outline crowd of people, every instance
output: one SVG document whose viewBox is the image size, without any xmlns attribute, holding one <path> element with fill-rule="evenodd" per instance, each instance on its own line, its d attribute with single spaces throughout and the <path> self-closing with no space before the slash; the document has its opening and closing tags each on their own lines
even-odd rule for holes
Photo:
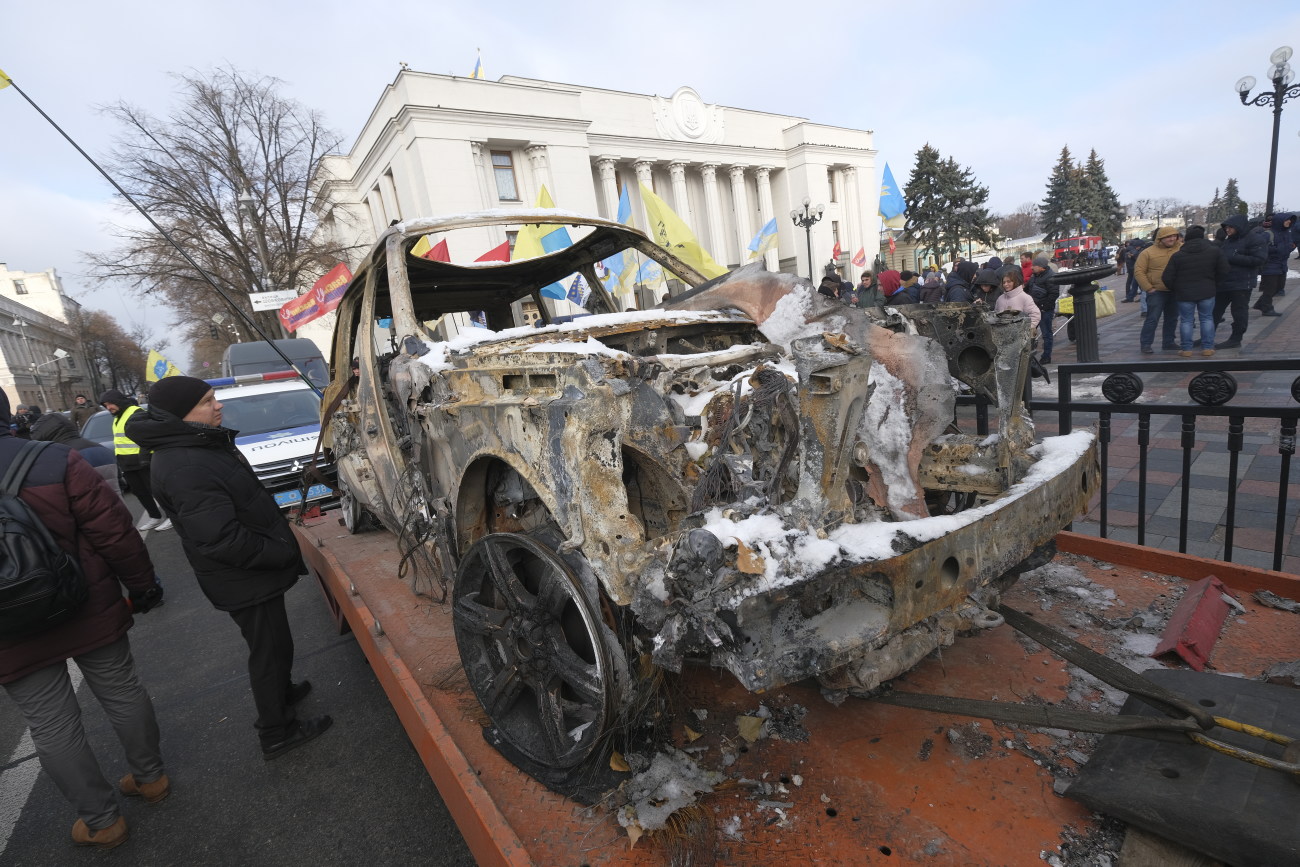
<svg viewBox="0 0 1300 867">
<path fill-rule="evenodd" d="M 1038 333 L 1041 363 L 1050 363 L 1053 344 L 1053 325 L 1059 288 L 1048 281 L 1053 266 L 1045 253 L 1023 253 L 1017 263 L 994 256 L 981 265 L 972 261 L 958 260 L 947 274 L 933 265 L 919 272 L 891 270 L 864 271 L 857 286 L 842 279 L 838 266 L 828 265 L 817 291 L 847 305 L 861 308 L 894 306 L 917 303 L 966 303 L 996 312 L 1017 311 L 1024 313 Z"/>
<path fill-rule="evenodd" d="M 1300 239 L 1293 214 L 1275 214 L 1252 226 L 1243 215 L 1228 217 L 1210 239 L 1203 226 L 1192 226 L 1184 234 L 1171 225 L 1156 230 L 1153 239 L 1132 239 L 1120 247 L 1116 255 L 1117 273 L 1127 274 L 1124 303 L 1141 302 L 1140 352 L 1153 354 L 1157 329 L 1161 331 L 1161 347 L 1189 357 L 1198 346 L 1205 357 L 1213 356 L 1216 349 L 1238 348 L 1247 329 L 1251 307 L 1267 317 L 1279 316 L 1272 301 L 1283 295 L 1288 261 Z M 947 273 L 932 265 L 919 272 L 886 269 L 864 272 L 856 285 L 842 279 L 838 266 L 828 265 L 817 291 L 847 305 L 862 308 L 918 303 L 960 302 L 999 311 L 1020 310 L 1036 328 L 1040 363 L 1051 363 L 1057 302 L 1063 291 L 1049 279 L 1058 268 L 1082 267 L 1106 263 L 1106 259 L 1086 260 L 1074 258 L 1054 264 L 1043 251 L 1021 253 L 1018 264 L 994 256 L 982 264 L 958 259 Z M 1231 315 L 1231 335 L 1216 344 L 1217 325 Z M 1257 284 L 1262 293 L 1252 306 L 1249 299 Z"/>
</svg>

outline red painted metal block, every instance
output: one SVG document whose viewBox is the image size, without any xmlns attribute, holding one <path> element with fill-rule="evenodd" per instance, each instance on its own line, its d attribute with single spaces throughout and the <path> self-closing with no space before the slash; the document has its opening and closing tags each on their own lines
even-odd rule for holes
<svg viewBox="0 0 1300 867">
<path fill-rule="evenodd" d="M 1211 574 L 1190 587 L 1175 610 L 1152 656 L 1156 657 L 1172 652 L 1184 660 L 1196 671 L 1202 671 L 1206 666 L 1230 606 L 1228 598 L 1232 599 L 1223 583 Z"/>
</svg>

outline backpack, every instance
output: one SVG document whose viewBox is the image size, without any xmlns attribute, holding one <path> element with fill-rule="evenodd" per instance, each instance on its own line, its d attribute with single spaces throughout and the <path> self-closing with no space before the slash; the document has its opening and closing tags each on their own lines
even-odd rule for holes
<svg viewBox="0 0 1300 867">
<path fill-rule="evenodd" d="M 23 481 L 43 450 L 53 444 L 49 442 L 28 442 L 18 452 L 0 482 L 0 639 L 14 639 L 41 631 L 71 618 L 88 597 L 88 585 L 79 562 L 59 546 L 43 523 L 18 496 Z"/>
</svg>

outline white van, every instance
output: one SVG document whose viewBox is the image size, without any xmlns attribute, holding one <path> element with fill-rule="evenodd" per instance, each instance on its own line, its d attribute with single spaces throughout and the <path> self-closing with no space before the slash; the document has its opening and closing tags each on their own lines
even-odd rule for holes
<svg viewBox="0 0 1300 867">
<path fill-rule="evenodd" d="M 239 377 L 239 384 L 227 385 L 231 380 L 210 380 L 222 405 L 222 426 L 238 431 L 235 444 L 282 508 L 297 506 L 302 502 L 302 471 L 309 465 L 320 435 L 320 397 L 294 374 L 268 374 L 263 381 L 243 384 L 245 380 L 257 380 L 257 376 Z M 322 501 L 322 505 L 329 505 L 336 500 L 329 485 L 313 483 L 306 492 L 307 502 Z M 335 467 L 322 465 L 322 474 L 333 483 Z"/>
</svg>

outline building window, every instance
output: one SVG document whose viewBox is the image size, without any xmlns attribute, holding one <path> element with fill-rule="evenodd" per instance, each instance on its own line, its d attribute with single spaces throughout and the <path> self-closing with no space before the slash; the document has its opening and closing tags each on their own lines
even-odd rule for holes
<svg viewBox="0 0 1300 867">
<path fill-rule="evenodd" d="M 75 370 L 77 366 L 76 363 L 75 356 L 69 354 L 65 359 L 68 369 Z"/>
<path fill-rule="evenodd" d="M 832 204 L 838 202 L 837 182 L 836 172 L 832 169 L 827 169 L 827 180 L 829 192 L 829 200 Z"/>
<path fill-rule="evenodd" d="M 19 295 L 23 295 L 28 294 L 28 291 L 23 280 L 14 280 L 13 282 L 16 294 Z"/>
<path fill-rule="evenodd" d="M 498 196 L 500 201 L 520 201 L 516 181 L 512 156 L 510 152 L 504 151 L 491 151 L 491 158 Z"/>
<path fill-rule="evenodd" d="M 518 233 L 518 231 L 507 231 L 506 234 L 507 241 L 509 245 L 509 251 L 511 258 L 513 258 L 513 254 L 516 244 Z"/>
<path fill-rule="evenodd" d="M 832 221 L 831 225 L 833 245 L 839 246 L 841 240 L 840 235 L 839 225 L 838 221 Z"/>
</svg>

